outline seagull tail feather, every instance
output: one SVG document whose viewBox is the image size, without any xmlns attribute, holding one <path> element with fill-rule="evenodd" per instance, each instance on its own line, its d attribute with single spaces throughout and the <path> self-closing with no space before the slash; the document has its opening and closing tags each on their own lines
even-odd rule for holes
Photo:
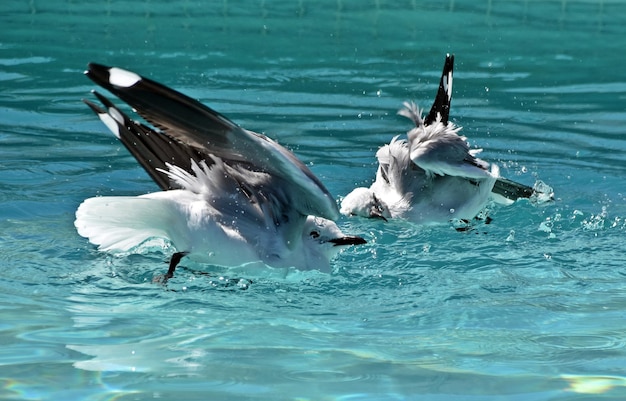
<svg viewBox="0 0 626 401">
<path fill-rule="evenodd" d="M 94 197 L 86 200 L 80 205 L 76 212 L 75 226 L 79 234 L 88 239 L 93 244 L 98 246 L 100 251 L 121 252 L 127 252 L 151 239 L 159 238 L 165 240 L 172 240 L 172 226 L 176 226 L 175 210 L 171 203 L 163 199 L 156 199 L 145 197 Z"/>
</svg>

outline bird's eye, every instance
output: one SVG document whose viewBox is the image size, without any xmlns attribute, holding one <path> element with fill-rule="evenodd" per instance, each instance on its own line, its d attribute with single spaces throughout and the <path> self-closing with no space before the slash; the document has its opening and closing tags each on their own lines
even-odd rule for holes
<svg viewBox="0 0 626 401">
<path fill-rule="evenodd" d="M 320 235 L 318 231 L 317 231 L 314 230 L 310 232 L 310 236 L 313 238 L 318 238 Z"/>
</svg>

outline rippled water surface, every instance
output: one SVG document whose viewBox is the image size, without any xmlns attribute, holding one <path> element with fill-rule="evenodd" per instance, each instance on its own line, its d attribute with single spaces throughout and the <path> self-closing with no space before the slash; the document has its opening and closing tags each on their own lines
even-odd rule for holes
<svg viewBox="0 0 626 401">
<path fill-rule="evenodd" d="M 626 36 L 626 4 L 620 1 L 290 1 L 204 2 L 186 1 L 28 2 L 7 0 L 0 5 L 0 301 L 0 399 L 167 400 L 622 400 L 626 398 L 626 80 L 622 67 Z M 294 151 L 339 199 L 357 185 L 369 184 L 375 173 L 374 155 L 378 147 L 409 128 L 395 113 L 405 99 L 430 107 L 446 52 L 456 54 L 452 117 L 485 159 L 500 164 L 502 174 L 530 186 L 541 180 L 554 189 L 555 202 L 539 205 L 521 201 L 510 207 L 490 207 L 491 224 L 479 224 L 467 232 L 457 232 L 449 225 L 422 227 L 399 221 L 384 223 L 344 217 L 338 223 L 344 231 L 364 235 L 369 244 L 347 250 L 334 260 L 332 274 L 273 269 L 228 269 L 185 262 L 166 288 L 151 283 L 152 277 L 163 272 L 172 249 L 153 249 L 123 257 L 102 254 L 74 231 L 74 211 L 83 199 L 102 194 L 135 195 L 157 190 L 154 183 L 81 101 L 95 87 L 81 74 L 89 60 L 132 69 L 200 99 L 245 127 L 265 133 Z"/>
</svg>

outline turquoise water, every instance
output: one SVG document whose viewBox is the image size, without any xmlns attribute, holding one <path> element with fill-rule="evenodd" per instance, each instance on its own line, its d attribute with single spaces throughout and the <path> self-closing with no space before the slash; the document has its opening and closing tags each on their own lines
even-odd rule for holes
<svg viewBox="0 0 626 401">
<path fill-rule="evenodd" d="M 618 1 L 356 1 L 141 2 L 7 1 L 0 3 L 0 264 L 4 275 L 0 283 L 0 399 L 165 400 L 621 400 L 626 398 L 626 135 L 626 79 L 622 68 L 626 36 L 626 3 Z M 444 57 L 448 51 L 456 56 L 454 95 L 451 116 L 487 160 L 500 163 L 503 175 L 529 185 L 541 179 L 555 190 L 556 202 L 541 206 L 523 202 L 490 210 L 493 222 L 462 234 L 447 226 L 421 227 L 398 221 L 388 223 L 344 218 L 338 222 L 344 231 L 363 235 L 370 243 L 344 251 L 334 262 L 332 274 L 271 269 L 250 271 L 184 263 L 166 288 L 150 283 L 152 277 L 165 271 L 170 249 L 122 257 L 103 255 L 74 232 L 74 210 L 83 199 L 100 194 L 138 195 L 158 188 L 80 100 L 95 86 L 81 74 L 89 60 L 129 68 L 196 97 L 247 128 L 266 133 L 294 151 L 338 198 L 374 178 L 376 149 L 409 127 L 395 112 L 408 99 L 428 108 L 435 93 Z M 244 287 L 231 278 L 246 278 Z"/>
</svg>

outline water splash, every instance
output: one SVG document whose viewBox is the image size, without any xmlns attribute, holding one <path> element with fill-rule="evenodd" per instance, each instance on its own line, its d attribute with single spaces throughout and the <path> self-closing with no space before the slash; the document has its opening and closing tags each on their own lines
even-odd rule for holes
<svg viewBox="0 0 626 401">
<path fill-rule="evenodd" d="M 554 218 L 550 217 L 546 217 L 548 218 L 539 224 L 538 230 L 543 232 L 548 233 L 548 238 L 552 239 L 556 238 L 556 234 L 553 231 L 555 222 L 560 220 L 560 216 L 558 213 Z"/>
<path fill-rule="evenodd" d="M 593 214 L 588 218 L 584 219 L 581 224 L 582 228 L 585 230 L 594 231 L 603 230 L 605 227 L 605 222 L 608 217 L 607 207 L 603 205 L 601 212 L 597 214 L 593 215 Z"/>
<path fill-rule="evenodd" d="M 530 198 L 531 203 L 537 205 L 545 204 L 554 200 L 554 192 L 553 188 L 544 182 L 540 180 L 535 182 L 533 189 L 533 194 Z"/>
</svg>

